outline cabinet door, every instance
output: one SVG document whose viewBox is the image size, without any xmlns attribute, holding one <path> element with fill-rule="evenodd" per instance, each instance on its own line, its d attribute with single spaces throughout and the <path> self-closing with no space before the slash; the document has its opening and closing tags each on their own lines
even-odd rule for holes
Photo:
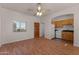
<svg viewBox="0 0 79 59">
<path fill-rule="evenodd" d="M 63 21 L 56 21 L 55 23 L 55 27 L 58 28 L 62 28 L 63 27 L 62 22 Z"/>
<path fill-rule="evenodd" d="M 73 32 L 62 32 L 62 39 L 67 40 L 73 40 Z"/>
<path fill-rule="evenodd" d="M 63 26 L 66 25 L 68 25 L 69 21 L 68 23 L 68 20 L 63 20 Z"/>
<path fill-rule="evenodd" d="M 74 23 L 73 24 L 73 19 L 65 19 L 67 20 L 63 20 L 63 25 L 73 25 Z"/>
<path fill-rule="evenodd" d="M 73 19 L 69 19 L 69 24 L 71 25 L 75 24 L 74 23 Z"/>
<path fill-rule="evenodd" d="M 61 28 L 63 27 L 62 20 L 60 20 L 58 25 L 60 29 Z"/>
</svg>

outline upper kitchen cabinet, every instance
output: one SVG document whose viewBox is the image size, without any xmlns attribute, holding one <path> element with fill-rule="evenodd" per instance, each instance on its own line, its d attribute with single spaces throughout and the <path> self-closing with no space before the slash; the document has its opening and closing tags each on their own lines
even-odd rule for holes
<svg viewBox="0 0 79 59">
<path fill-rule="evenodd" d="M 73 21 L 74 23 L 73 18 L 69 18 L 67 19 L 57 20 L 52 22 L 55 26 L 55 28 L 63 28 L 63 26 L 68 25 L 73 25 L 74 24 Z"/>
<path fill-rule="evenodd" d="M 68 19 L 62 20 L 63 24 L 63 26 L 66 25 L 73 25 L 74 23 L 72 22 L 74 22 L 72 18 Z"/>
<path fill-rule="evenodd" d="M 62 21 L 58 21 L 60 20 L 56 21 L 53 21 L 53 23 L 55 26 L 55 28 L 62 28 L 63 26 L 62 25 Z"/>
<path fill-rule="evenodd" d="M 59 21 L 55 21 L 55 28 L 62 28 L 63 27 L 62 23 L 63 25 L 62 20 Z"/>
</svg>

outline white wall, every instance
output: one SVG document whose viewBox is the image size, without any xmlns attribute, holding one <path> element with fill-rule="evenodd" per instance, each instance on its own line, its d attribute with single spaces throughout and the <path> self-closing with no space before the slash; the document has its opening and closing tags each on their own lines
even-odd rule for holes
<svg viewBox="0 0 79 59">
<path fill-rule="evenodd" d="M 0 9 L 0 14 L 1 20 L 0 18 L 1 22 L 0 25 L 1 23 L 1 27 L 0 31 L 2 28 L 2 31 L 0 32 L 2 36 L 0 38 L 2 37 L 2 39 L 0 39 L 2 45 L 3 44 L 13 42 L 22 40 L 34 38 L 34 22 L 39 22 L 39 19 L 33 16 L 31 16 L 24 14 L 13 11 L 7 9 L 1 8 Z M 27 31 L 25 32 L 13 32 L 13 22 L 16 21 L 23 21 L 27 22 Z"/>
<path fill-rule="evenodd" d="M 74 46 L 78 46 L 79 48 L 79 25 L 78 27 L 79 23 L 79 6 L 74 6 L 76 7 L 72 7 L 68 9 L 62 10 L 59 12 L 52 14 L 49 15 L 44 18 L 46 19 L 43 19 L 47 22 L 45 22 L 46 24 L 45 37 L 49 38 L 48 37 L 47 33 L 48 34 L 51 36 L 51 31 L 49 34 L 49 26 L 47 26 L 47 24 L 50 25 L 51 23 L 51 21 L 54 17 L 66 14 L 74 14 Z"/>
<path fill-rule="evenodd" d="M 0 44 L 1 42 L 1 37 L 2 39 L 1 34 L 1 16 L 0 19 Z"/>
<path fill-rule="evenodd" d="M 54 38 L 54 30 L 55 30 L 54 26 L 51 22 L 51 18 L 49 14 L 48 16 L 47 16 L 43 18 L 42 17 L 44 24 L 45 22 L 45 38 L 50 39 Z"/>
</svg>

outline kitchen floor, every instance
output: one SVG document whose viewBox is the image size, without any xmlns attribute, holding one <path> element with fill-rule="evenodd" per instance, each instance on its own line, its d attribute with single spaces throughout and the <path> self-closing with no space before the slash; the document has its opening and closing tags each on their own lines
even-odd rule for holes
<svg viewBox="0 0 79 59">
<path fill-rule="evenodd" d="M 33 39 L 25 40 L 17 42 L 6 44 L 1 47 L 0 48 L 0 54 L 3 55 L 79 55 L 79 47 L 74 47 L 73 44 L 68 42 L 68 43 L 62 40 L 56 40 L 58 39 L 49 40 L 44 38 L 41 38 L 37 39 Z"/>
</svg>

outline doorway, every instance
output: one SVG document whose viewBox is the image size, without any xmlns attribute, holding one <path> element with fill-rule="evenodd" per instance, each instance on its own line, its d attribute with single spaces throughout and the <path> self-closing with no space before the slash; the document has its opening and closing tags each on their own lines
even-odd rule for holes
<svg viewBox="0 0 79 59">
<path fill-rule="evenodd" d="M 40 36 L 40 24 L 38 23 L 34 23 L 34 38 L 39 38 Z"/>
</svg>

